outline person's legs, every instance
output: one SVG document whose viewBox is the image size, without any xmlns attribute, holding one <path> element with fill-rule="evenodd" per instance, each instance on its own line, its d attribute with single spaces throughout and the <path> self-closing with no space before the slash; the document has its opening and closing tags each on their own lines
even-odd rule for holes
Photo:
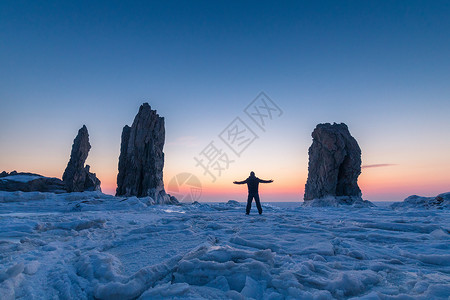
<svg viewBox="0 0 450 300">
<path fill-rule="evenodd" d="M 250 213 L 251 205 L 253 197 L 253 195 L 251 194 L 248 195 L 246 210 L 246 214 L 248 215 Z"/>
<path fill-rule="evenodd" d="M 257 194 L 254 196 L 256 204 L 259 214 L 262 214 L 262 208 L 260 202 L 259 194 Z"/>
</svg>

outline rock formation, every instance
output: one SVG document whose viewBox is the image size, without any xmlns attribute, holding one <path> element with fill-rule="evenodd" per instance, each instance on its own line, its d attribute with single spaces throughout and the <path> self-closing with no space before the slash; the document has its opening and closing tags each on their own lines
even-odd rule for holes
<svg viewBox="0 0 450 300">
<path fill-rule="evenodd" d="M 340 204 L 352 204 L 356 201 L 362 201 L 361 196 L 361 191 L 357 183 L 358 176 L 361 172 L 361 151 L 356 140 L 351 135 L 346 124 L 332 124 L 326 123 L 324 124 L 318 124 L 312 134 L 313 142 L 308 151 L 309 155 L 308 177 L 305 189 L 304 199 L 306 204 L 312 200 L 319 200 L 318 203 L 328 203 L 331 205 Z"/>
<path fill-rule="evenodd" d="M 43 192 L 62 193 L 66 192 L 64 183 L 60 179 L 56 178 L 45 177 L 39 174 L 18 172 L 14 171 L 10 173 L 4 171 L 0 175 L 0 190 L 12 192 L 16 191 L 29 192 Z"/>
<path fill-rule="evenodd" d="M 86 160 L 91 146 L 89 142 L 89 136 L 88 131 L 85 125 L 78 131 L 78 133 L 73 144 L 70 159 L 63 175 L 63 181 L 68 192 L 98 191 L 101 191 L 100 184 L 100 180 L 96 177 L 95 173 L 90 173 L 90 166 L 88 165 L 84 166 Z"/>
<path fill-rule="evenodd" d="M 119 160 L 119 172 L 117 178 L 117 185 L 116 196 L 123 196 L 152 197 L 156 203 L 172 203 L 177 202 L 175 198 L 168 195 L 164 190 L 163 177 L 164 155 L 163 150 L 165 139 L 165 135 L 164 118 L 159 116 L 155 110 L 152 110 L 148 103 L 144 103 L 140 107 L 138 112 L 131 127 L 126 125 L 123 129 L 121 140 L 121 146 Z"/>
<path fill-rule="evenodd" d="M 392 204 L 390 208 L 397 209 L 402 209 L 400 208 L 407 209 L 411 208 L 414 209 L 450 209 L 450 192 L 440 194 L 435 197 L 425 197 L 414 195 L 408 197 L 402 202 L 397 202 Z"/>
</svg>

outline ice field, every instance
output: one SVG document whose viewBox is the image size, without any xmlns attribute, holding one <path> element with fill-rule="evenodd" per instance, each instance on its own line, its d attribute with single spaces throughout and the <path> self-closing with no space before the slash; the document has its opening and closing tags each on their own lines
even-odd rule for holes
<svg viewBox="0 0 450 300">
<path fill-rule="evenodd" d="M 0 299 L 157 299 L 164 298 L 252 299 L 448 299 L 450 295 L 450 210 L 414 208 L 395 210 L 386 205 L 369 208 L 312 208 L 263 204 L 264 214 L 259 217 L 254 206 L 250 216 L 246 216 L 243 203 L 184 204 L 179 206 L 148 205 L 149 198 L 118 198 L 95 192 L 64 194 L 8 192 L 0 192 Z"/>
</svg>

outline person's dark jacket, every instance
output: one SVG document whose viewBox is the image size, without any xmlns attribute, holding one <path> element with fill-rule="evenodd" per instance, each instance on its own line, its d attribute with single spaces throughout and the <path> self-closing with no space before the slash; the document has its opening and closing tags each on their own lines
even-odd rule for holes
<svg viewBox="0 0 450 300">
<path fill-rule="evenodd" d="M 258 191 L 259 183 L 270 183 L 273 181 L 271 180 L 262 180 L 255 176 L 249 176 L 246 180 L 242 181 L 236 181 L 235 184 L 247 184 L 248 188 L 248 193 L 251 194 L 258 194 Z"/>
</svg>

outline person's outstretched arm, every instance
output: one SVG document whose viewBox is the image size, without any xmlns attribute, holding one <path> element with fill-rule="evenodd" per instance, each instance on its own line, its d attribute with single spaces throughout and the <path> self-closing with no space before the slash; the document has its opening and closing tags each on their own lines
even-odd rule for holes
<svg viewBox="0 0 450 300">
<path fill-rule="evenodd" d="M 246 184 L 247 182 L 247 180 L 243 180 L 245 181 L 235 181 L 232 183 L 237 184 Z"/>
<path fill-rule="evenodd" d="M 262 183 L 271 183 L 274 181 L 272 180 L 264 180 L 260 179 L 259 181 Z"/>
</svg>

